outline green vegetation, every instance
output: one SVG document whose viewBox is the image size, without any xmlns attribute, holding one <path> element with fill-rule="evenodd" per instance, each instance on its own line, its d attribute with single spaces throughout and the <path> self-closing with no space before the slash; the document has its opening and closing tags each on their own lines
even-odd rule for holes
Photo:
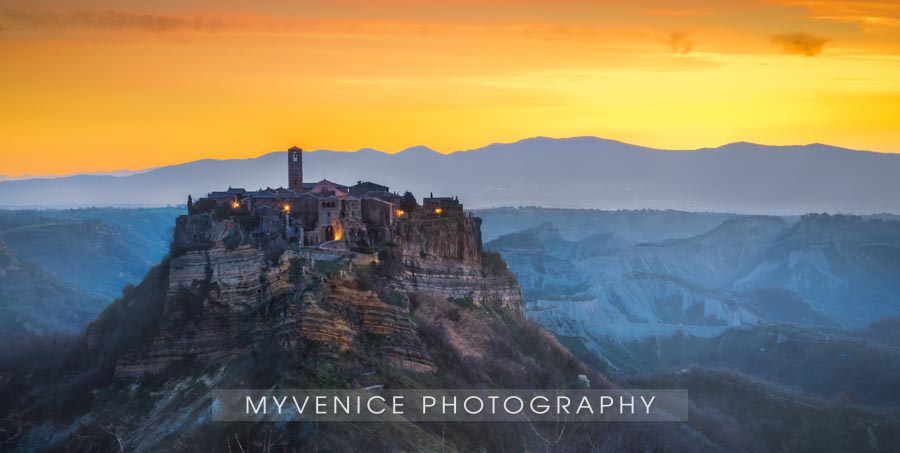
<svg viewBox="0 0 900 453">
<path fill-rule="evenodd" d="M 900 425 L 897 421 L 899 414 L 896 410 L 879 410 L 806 396 L 791 389 L 755 379 L 733 371 L 713 370 L 692 367 L 683 372 L 640 376 L 627 380 L 623 385 L 639 388 L 685 388 L 690 392 L 691 402 L 689 414 L 690 425 L 725 448 L 758 451 L 878 451 L 886 447 L 900 444 Z"/>
<path fill-rule="evenodd" d="M 303 273 L 303 269 L 306 265 L 306 258 L 292 258 L 289 263 L 288 274 L 288 281 L 293 284 L 297 284 L 302 281 Z"/>
<path fill-rule="evenodd" d="M 282 254 L 287 250 L 288 246 L 287 242 L 280 237 L 273 240 L 267 241 L 264 246 L 265 253 L 266 257 L 272 265 L 277 265 Z"/>
<path fill-rule="evenodd" d="M 251 232 L 257 228 L 261 224 L 261 219 L 258 215 L 252 214 L 243 214 L 239 215 L 236 215 L 233 217 L 245 232 Z"/>
<path fill-rule="evenodd" d="M 378 262 L 375 269 L 378 274 L 383 276 L 394 275 L 402 267 L 402 254 L 396 244 L 389 242 L 380 248 L 377 254 Z"/>
<path fill-rule="evenodd" d="M 212 210 L 216 208 L 216 202 L 209 198 L 201 198 L 192 204 L 192 209 L 189 214 L 197 214 L 202 213 L 214 211 Z"/>
<path fill-rule="evenodd" d="M 347 269 L 347 264 L 341 260 L 320 260 L 315 260 L 315 268 L 317 272 L 326 276 L 334 275 L 343 270 Z"/>
<path fill-rule="evenodd" d="M 378 276 L 375 263 L 371 263 L 364 265 L 358 265 L 353 267 L 353 279 L 356 284 L 357 289 L 365 291 L 376 291 L 377 287 L 376 285 Z"/>
<path fill-rule="evenodd" d="M 482 265 L 486 275 L 491 276 L 510 276 L 512 275 L 506 263 L 502 258 L 499 253 L 488 251 L 483 251 L 481 257 L 482 261 Z"/>
<path fill-rule="evenodd" d="M 225 245 L 226 250 L 230 251 L 236 249 L 242 242 L 241 235 L 235 232 L 230 232 L 232 233 L 226 235 L 223 239 L 224 247 Z"/>
<path fill-rule="evenodd" d="M 196 292 L 186 288 L 179 288 L 172 300 L 171 305 L 178 313 L 177 317 L 175 321 L 178 329 L 182 329 L 199 324 L 203 316 L 203 306 L 206 296 L 202 289 L 208 288 L 208 283 L 205 283 L 200 290 Z"/>
<path fill-rule="evenodd" d="M 400 205 L 400 209 L 405 212 L 410 213 L 415 212 L 418 208 L 418 204 L 414 195 L 410 192 L 406 191 L 401 199 Z M 408 216 L 405 217 L 408 218 Z"/>
<path fill-rule="evenodd" d="M 213 209 L 214 217 L 217 221 L 222 221 L 230 217 L 232 212 L 232 208 L 227 204 L 221 204 L 214 207 L 214 211 Z"/>
<path fill-rule="evenodd" d="M 480 308 L 475 303 L 472 297 L 464 297 L 460 298 L 450 298 L 448 301 L 459 307 L 464 309 L 473 310 Z"/>
</svg>

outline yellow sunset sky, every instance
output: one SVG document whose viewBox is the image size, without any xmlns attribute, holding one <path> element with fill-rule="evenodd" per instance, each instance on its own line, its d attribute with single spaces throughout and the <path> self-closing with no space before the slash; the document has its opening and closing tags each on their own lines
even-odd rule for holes
<svg viewBox="0 0 900 453">
<path fill-rule="evenodd" d="M 246 158 L 295 145 L 308 149 L 356 150 L 367 146 L 392 153 L 420 143 L 445 153 L 536 136 L 561 137 L 591 135 L 665 149 L 691 149 L 741 141 L 778 145 L 820 142 L 857 149 L 900 153 L 900 1 L 759 0 L 713 1 L 454 1 L 350 0 L 325 2 L 268 0 L 252 1 L 0 1 L 0 175 L 38 175 L 145 168 L 205 158 Z"/>
</svg>

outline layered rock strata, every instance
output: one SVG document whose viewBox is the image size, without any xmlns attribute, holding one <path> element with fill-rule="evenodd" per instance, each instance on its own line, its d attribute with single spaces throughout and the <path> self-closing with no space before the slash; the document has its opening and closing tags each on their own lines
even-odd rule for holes
<svg viewBox="0 0 900 453">
<path fill-rule="evenodd" d="M 479 217 L 461 216 L 399 222 L 394 228 L 393 239 L 397 243 L 403 265 L 396 277 L 397 287 L 409 293 L 420 292 L 436 297 L 451 299 L 471 299 L 474 304 L 497 308 L 506 308 L 522 314 L 522 295 L 515 278 L 506 265 L 496 256 L 485 255 L 482 246 Z"/>
<path fill-rule="evenodd" d="M 322 345 L 318 350 L 335 357 L 348 351 L 377 356 L 394 365 L 425 372 L 435 369 L 410 318 L 409 296 L 418 292 L 445 299 L 470 299 L 474 304 L 511 310 L 521 315 L 522 303 L 519 288 L 501 260 L 501 268 L 487 269 L 480 236 L 480 220 L 462 215 L 454 218 L 414 220 L 395 225 L 393 252 L 401 257 L 402 265 L 367 286 L 358 281 L 352 269 L 361 261 L 350 256 L 330 261 L 331 272 L 320 271 L 313 253 L 288 249 L 274 254 L 264 243 L 251 244 L 238 225 L 230 220 L 216 221 L 203 214 L 178 218 L 173 249 L 178 256 L 171 258 L 160 323 L 151 336 L 116 361 L 117 377 L 156 373 L 175 361 L 190 358 L 212 361 L 242 354 L 261 345 L 291 348 L 301 341 Z M 237 246 L 228 238 L 241 238 Z"/>
</svg>

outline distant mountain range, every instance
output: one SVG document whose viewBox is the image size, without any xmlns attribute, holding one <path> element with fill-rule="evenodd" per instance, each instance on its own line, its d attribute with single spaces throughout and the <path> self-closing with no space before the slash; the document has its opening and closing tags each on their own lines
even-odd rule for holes
<svg viewBox="0 0 900 453">
<path fill-rule="evenodd" d="M 63 178 L 71 176 L 128 176 L 152 170 L 152 168 L 148 169 L 138 170 L 118 170 L 106 172 L 75 173 L 63 175 L 27 175 L 29 174 L 15 176 L 5 175 L 0 175 L 0 181 L 26 180 L 33 179 L 46 179 Z"/>
<path fill-rule="evenodd" d="M 367 179 L 388 185 L 395 191 L 409 190 L 421 197 L 429 193 L 458 195 L 468 208 L 531 205 L 566 208 L 635 209 L 647 208 L 750 213 L 793 214 L 812 212 L 875 213 L 900 213 L 900 155 L 849 150 L 820 144 L 776 147 L 739 142 L 717 148 L 688 151 L 657 150 L 593 137 L 564 138 L 534 138 L 443 155 L 425 147 L 414 147 L 393 155 L 366 148 L 352 153 L 321 150 L 304 154 L 305 178 L 308 182 L 325 178 L 347 184 Z M 195 197 L 230 186 L 249 189 L 283 186 L 287 183 L 284 152 L 275 152 L 248 160 L 201 160 L 128 175 L 80 175 L 55 178 L 0 181 L 0 208 L 55 208 L 89 206 L 157 206 L 183 204 L 189 193 Z"/>
<path fill-rule="evenodd" d="M 583 212 L 584 233 L 603 225 L 605 229 L 574 240 L 566 238 L 551 222 L 561 217 L 549 211 L 544 216 L 548 222 L 503 236 L 486 243 L 488 249 L 500 252 L 519 280 L 530 316 L 560 334 L 592 338 L 608 336 L 624 339 L 670 334 L 679 331 L 698 336 L 716 336 L 728 328 L 784 323 L 821 327 L 862 327 L 879 319 L 900 316 L 900 221 L 855 216 L 812 214 L 793 220 L 771 216 L 735 216 L 703 233 L 692 235 L 703 220 L 716 221 L 721 215 L 698 213 L 690 217 L 679 212 L 659 211 L 648 213 L 670 229 L 670 239 L 656 239 L 657 232 L 641 226 L 640 212 L 608 212 L 603 220 L 588 210 Z M 495 216 L 511 216 L 500 209 L 478 212 L 488 225 Z M 637 242 L 644 236 L 651 242 Z M 575 218 L 567 219 L 570 229 Z"/>
</svg>

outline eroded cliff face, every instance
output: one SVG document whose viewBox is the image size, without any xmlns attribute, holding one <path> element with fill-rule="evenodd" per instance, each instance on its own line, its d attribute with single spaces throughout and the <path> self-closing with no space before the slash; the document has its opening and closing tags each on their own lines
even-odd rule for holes
<svg viewBox="0 0 900 453">
<path fill-rule="evenodd" d="M 191 357 L 212 360 L 239 354 L 246 351 L 260 341 L 286 337 L 289 330 L 284 324 L 290 321 L 285 306 L 293 289 L 287 281 L 288 260 L 280 260 L 275 266 L 268 263 L 264 253 L 247 244 L 228 251 L 221 242 L 208 249 L 190 251 L 171 260 L 168 287 L 165 297 L 163 313 L 157 333 L 137 350 L 130 352 L 116 363 L 116 375 L 123 376 L 159 371 L 175 360 Z"/>
<path fill-rule="evenodd" d="M 481 239 L 480 218 L 463 215 L 447 217 L 428 219 L 415 218 L 396 223 L 392 234 L 402 265 L 395 279 L 398 288 L 406 292 L 415 293 L 419 292 L 446 299 L 471 299 L 474 304 L 495 308 L 506 308 L 522 314 L 522 296 L 514 276 L 498 256 L 484 253 Z"/>
<path fill-rule="evenodd" d="M 140 345 L 117 359 L 114 372 L 120 377 L 156 373 L 173 362 L 189 358 L 211 361 L 243 354 L 265 343 L 289 350 L 301 342 L 318 345 L 316 353 L 331 359 L 349 352 L 373 354 L 394 365 L 425 372 L 434 371 L 434 366 L 410 318 L 410 299 L 419 294 L 450 300 L 465 300 L 495 308 L 505 307 L 520 315 L 522 308 L 520 290 L 500 260 L 499 270 L 487 268 L 481 246 L 480 223 L 476 218 L 442 219 L 396 225 L 394 253 L 402 258 L 402 264 L 390 272 L 356 264 L 351 256 L 321 259 L 314 250 L 290 248 L 273 252 L 269 245 L 245 241 L 236 245 L 228 238 L 247 237 L 232 220 L 214 221 L 204 215 L 178 218 L 173 249 L 179 251 L 170 261 L 165 299 L 158 328 Z"/>
</svg>

